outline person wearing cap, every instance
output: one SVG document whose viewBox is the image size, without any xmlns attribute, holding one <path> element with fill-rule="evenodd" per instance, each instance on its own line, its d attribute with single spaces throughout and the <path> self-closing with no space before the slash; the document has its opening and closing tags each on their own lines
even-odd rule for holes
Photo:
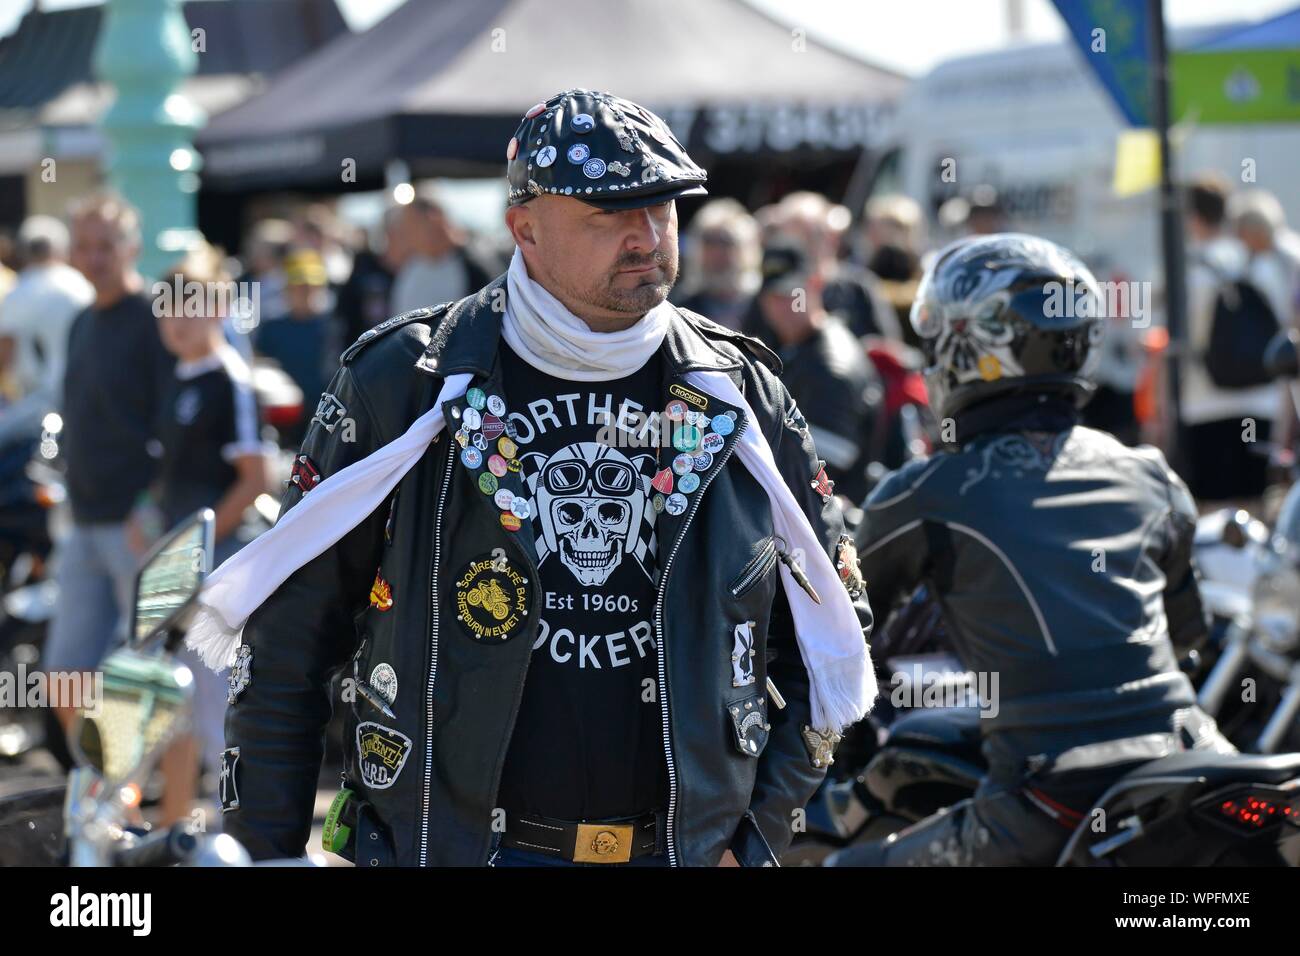
<svg viewBox="0 0 1300 956">
<path fill-rule="evenodd" d="M 334 319 L 328 305 L 328 277 L 324 261 L 316 250 L 300 246 L 286 252 L 282 265 L 286 311 L 281 318 L 262 317 L 254 333 L 253 343 L 256 353 L 276 361 L 302 391 L 304 414 L 294 426 L 287 426 L 280 442 L 287 447 L 297 446 L 305 433 L 311 403 L 323 390 L 329 374 L 327 363 L 333 341 Z"/>
<path fill-rule="evenodd" d="M 800 825 L 804 805 L 824 778 L 840 733 L 868 713 L 877 691 L 865 637 L 872 622 L 836 502 L 805 422 L 778 376 L 780 362 L 764 345 L 666 301 L 677 274 L 677 198 L 703 194 L 706 175 L 657 115 L 610 94 L 570 89 L 530 108 L 507 146 L 509 197 L 506 221 L 517 246 L 509 270 L 469 297 L 401 314 L 367 332 L 344 352 L 301 448 L 277 525 L 208 578 L 187 641 L 213 667 L 232 665 L 222 797 L 225 829 L 259 858 L 302 855 L 310 831 L 333 673 L 343 672 L 345 782 L 327 817 L 322 843 L 358 865 L 776 865 Z"/>
<path fill-rule="evenodd" d="M 836 491 L 856 506 L 868 492 L 867 470 L 882 409 L 883 386 L 862 345 L 841 318 L 825 309 L 822 298 L 824 284 L 801 242 L 777 238 L 763 250 L 761 286 L 757 297 L 758 311 L 783 363 L 783 382 L 800 406 Z"/>
</svg>

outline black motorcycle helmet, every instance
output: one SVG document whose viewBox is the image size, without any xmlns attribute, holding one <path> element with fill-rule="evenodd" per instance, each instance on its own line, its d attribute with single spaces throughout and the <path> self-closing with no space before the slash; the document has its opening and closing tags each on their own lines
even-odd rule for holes
<svg viewBox="0 0 1300 956">
<path fill-rule="evenodd" d="M 1048 240 L 1025 234 L 1003 233 L 962 239 L 941 250 L 921 280 L 910 317 L 927 361 L 925 376 L 931 406 L 937 416 L 946 418 L 989 398 L 1013 392 L 1065 393 L 1081 407 L 1096 389 L 1092 376 L 1100 354 L 1097 347 L 1104 330 L 1104 301 L 1093 274 L 1072 252 Z"/>
</svg>

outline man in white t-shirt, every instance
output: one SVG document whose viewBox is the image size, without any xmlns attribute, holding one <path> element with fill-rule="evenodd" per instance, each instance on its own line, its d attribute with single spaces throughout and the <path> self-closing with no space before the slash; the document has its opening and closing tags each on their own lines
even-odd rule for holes
<svg viewBox="0 0 1300 956">
<path fill-rule="evenodd" d="M 1280 407 L 1278 388 L 1273 384 L 1237 389 L 1223 389 L 1214 384 L 1202 360 L 1211 336 L 1217 292 L 1223 283 L 1247 275 L 1249 262 L 1244 245 L 1224 230 L 1227 214 L 1227 186 L 1214 177 L 1202 177 L 1188 186 L 1186 196 L 1189 241 L 1187 275 L 1188 359 L 1182 364 L 1181 409 L 1185 433 L 1185 477 L 1193 495 L 1201 502 L 1242 501 L 1260 497 L 1266 484 L 1270 434 Z"/>
<path fill-rule="evenodd" d="M 68 334 L 73 318 L 94 299 L 94 292 L 89 282 L 75 269 L 66 264 L 70 234 L 64 224 L 51 216 L 37 215 L 28 218 L 19 229 L 18 241 L 24 267 L 11 293 L 0 302 L 0 367 L 7 370 L 19 393 L 14 403 L 0 409 L 0 444 L 28 434 L 36 434 L 43 416 L 58 406 L 66 355 Z"/>
</svg>

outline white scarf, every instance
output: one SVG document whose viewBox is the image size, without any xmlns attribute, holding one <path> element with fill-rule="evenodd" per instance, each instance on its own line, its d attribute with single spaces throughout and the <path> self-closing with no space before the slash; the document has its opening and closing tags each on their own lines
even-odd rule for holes
<svg viewBox="0 0 1300 956">
<path fill-rule="evenodd" d="M 364 458 L 325 478 L 270 529 L 220 566 L 205 582 L 186 642 L 215 671 L 233 664 L 244 622 L 293 572 L 318 556 L 378 508 L 445 426 L 442 404 L 463 396 L 471 380 L 470 374 L 447 375 L 437 401 L 398 438 Z M 771 449 L 746 400 L 726 373 L 695 371 L 686 376 L 692 387 L 741 409 L 747 424 L 735 446 L 737 456 L 768 494 L 775 530 L 793 553 L 806 556 L 804 571 L 823 602 L 817 605 L 781 564 L 781 579 L 794 620 L 797 641 L 810 678 L 813 728 L 824 733 L 838 732 L 867 715 L 877 694 L 875 675 L 854 607 L 821 543 L 776 467 Z M 659 347 L 676 310 L 664 303 L 623 333 L 595 333 L 529 278 L 517 251 L 508 277 L 507 306 L 502 333 L 510 346 L 535 367 L 563 378 L 591 381 L 624 377 L 639 368 Z"/>
<path fill-rule="evenodd" d="M 660 346 L 675 313 L 674 308 L 665 300 L 628 328 L 619 331 L 595 333 L 547 290 L 529 277 L 521 251 L 516 247 L 507 275 L 506 311 L 502 325 L 502 337 L 514 352 L 540 371 L 557 378 L 575 381 L 607 381 L 629 376 L 642 367 Z"/>
</svg>

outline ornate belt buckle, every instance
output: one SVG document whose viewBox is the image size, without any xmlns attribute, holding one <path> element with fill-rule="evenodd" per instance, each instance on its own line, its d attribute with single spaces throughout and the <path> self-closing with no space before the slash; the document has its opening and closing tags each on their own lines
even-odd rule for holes
<svg viewBox="0 0 1300 956">
<path fill-rule="evenodd" d="M 633 824 L 612 824 L 578 823 L 573 859 L 576 862 L 603 863 L 625 863 L 630 862 L 634 829 Z"/>
</svg>

